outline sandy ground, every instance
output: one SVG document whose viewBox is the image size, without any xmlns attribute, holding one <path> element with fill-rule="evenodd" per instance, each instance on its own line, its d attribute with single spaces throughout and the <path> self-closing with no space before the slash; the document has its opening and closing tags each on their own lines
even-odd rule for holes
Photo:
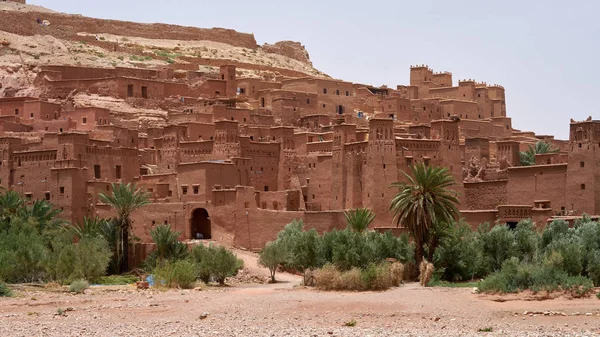
<svg viewBox="0 0 600 337">
<path fill-rule="evenodd" d="M 62 292 L 28 290 L 17 292 L 17 297 L 0 299 L 0 336 L 472 336 L 477 335 L 500 336 L 589 336 L 600 335 L 600 301 L 594 297 L 572 300 L 563 298 L 541 301 L 515 300 L 515 295 L 508 301 L 498 301 L 502 297 L 473 294 L 470 288 L 423 288 L 414 282 L 385 292 L 324 292 L 299 287 L 300 276 L 279 273 L 280 284 L 239 284 L 224 288 L 212 286 L 202 290 L 151 290 L 139 291 L 130 286 L 92 286 L 84 295 L 73 295 Z M 243 259 L 251 272 L 266 274 L 266 270 L 256 266 L 256 254 L 238 251 L 238 256 Z M 343 324 L 355 320 L 357 326 L 350 327 Z M 65 315 L 57 315 L 59 307 L 65 311 Z M 543 315 L 553 311 L 557 315 Z M 481 333 L 480 329 L 492 329 Z"/>
</svg>

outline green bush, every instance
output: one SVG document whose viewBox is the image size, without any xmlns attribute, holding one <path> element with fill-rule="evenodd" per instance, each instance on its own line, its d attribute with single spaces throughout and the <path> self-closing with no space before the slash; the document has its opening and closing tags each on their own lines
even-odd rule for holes
<svg viewBox="0 0 600 337">
<path fill-rule="evenodd" d="M 480 239 L 482 242 L 483 257 L 484 259 L 483 263 L 486 263 L 491 271 L 497 271 L 501 269 L 503 262 L 515 255 L 515 247 L 514 232 L 506 225 L 497 225 L 490 229 L 485 224 L 480 227 Z"/>
<path fill-rule="evenodd" d="M 69 287 L 69 291 L 73 293 L 83 293 L 85 290 L 89 288 L 89 282 L 84 279 L 80 279 L 72 282 Z"/>
<path fill-rule="evenodd" d="M 70 236 L 64 238 L 56 238 L 52 245 L 52 250 L 47 259 L 47 269 L 51 278 L 63 283 L 78 279 L 83 279 L 92 280 L 105 275 L 111 258 L 112 254 L 106 242 L 102 237 L 82 238 L 79 242 L 74 244 L 67 241 Z"/>
<path fill-rule="evenodd" d="M 129 275 L 117 275 L 103 276 L 93 279 L 93 284 L 104 285 L 124 285 L 133 284 L 140 280 L 139 276 L 133 275 Z"/>
<path fill-rule="evenodd" d="M 192 250 L 190 257 L 191 262 L 196 266 L 196 277 L 207 283 L 212 280 L 224 286 L 225 278 L 235 276 L 240 269 L 243 268 L 243 261 L 235 256 L 232 252 L 221 246 L 217 247 L 211 245 L 208 247 L 201 245 L 197 245 Z"/>
<path fill-rule="evenodd" d="M 551 258 L 540 264 L 521 263 L 516 257 L 506 261 L 503 265 L 501 270 L 489 276 L 478 284 L 479 291 L 487 293 L 510 293 L 530 289 L 536 292 L 543 291 L 549 291 L 549 292 L 561 290 L 569 293 L 574 297 L 581 297 L 586 295 L 593 289 L 593 284 L 590 279 L 582 276 L 572 276 L 560 268 L 556 267 L 555 259 L 560 259 L 560 254 L 554 254 Z"/>
<path fill-rule="evenodd" d="M 2 282 L 0 282 L 0 297 L 10 297 L 13 295 L 12 291 L 8 288 L 6 284 Z"/>
<path fill-rule="evenodd" d="M 163 285 L 170 288 L 177 288 L 188 289 L 193 288 L 197 278 L 197 265 L 188 260 L 180 260 L 173 262 L 166 262 L 163 264 L 156 267 L 154 271 L 155 278 L 157 285 Z"/>
</svg>

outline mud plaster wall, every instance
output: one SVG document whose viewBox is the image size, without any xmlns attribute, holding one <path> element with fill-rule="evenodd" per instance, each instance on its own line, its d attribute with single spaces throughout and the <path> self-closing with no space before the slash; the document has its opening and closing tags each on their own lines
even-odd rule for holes
<svg viewBox="0 0 600 337">
<path fill-rule="evenodd" d="M 465 197 L 466 203 L 462 204 L 469 210 L 479 210 L 496 209 L 497 205 L 506 204 L 507 200 L 507 180 L 498 180 L 496 181 L 489 181 L 469 183 L 464 183 Z"/>
</svg>

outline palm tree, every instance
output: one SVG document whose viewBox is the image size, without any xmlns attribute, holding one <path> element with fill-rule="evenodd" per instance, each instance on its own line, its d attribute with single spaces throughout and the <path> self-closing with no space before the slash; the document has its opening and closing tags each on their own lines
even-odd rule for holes
<svg viewBox="0 0 600 337">
<path fill-rule="evenodd" d="M 392 183 L 391 187 L 399 189 L 399 193 L 392 199 L 390 207 L 398 226 L 406 226 L 413 237 L 415 244 L 415 253 L 416 263 L 419 264 L 423 258 L 424 252 L 424 244 L 429 243 L 434 226 L 445 223 L 452 223 L 459 214 L 457 206 L 459 202 L 455 192 L 449 189 L 456 183 L 447 168 L 426 166 L 423 162 L 410 167 L 412 175 L 404 173 L 407 178 L 408 182 L 398 182 Z M 434 248 L 430 245 L 428 254 L 432 261 Z"/>
<path fill-rule="evenodd" d="M 117 213 L 116 222 L 119 231 L 116 244 L 117 248 L 115 254 L 120 267 L 119 271 L 123 273 L 128 271 L 128 255 L 129 233 L 131 225 L 131 221 L 130 217 L 133 212 L 138 209 L 149 203 L 149 192 L 137 188 L 135 184 L 125 184 L 121 183 L 117 184 L 111 184 L 112 190 L 111 194 L 100 193 L 99 198 L 102 202 L 108 205 Z"/>
<path fill-rule="evenodd" d="M 520 161 L 522 166 L 528 166 L 535 165 L 535 155 L 538 154 L 557 153 L 561 150 L 553 148 L 551 144 L 543 141 L 537 141 L 534 146 L 529 145 L 527 151 L 520 152 Z"/>
<path fill-rule="evenodd" d="M 0 215 L 8 222 L 10 222 L 10 218 L 18 213 L 24 206 L 24 201 L 21 197 L 16 191 L 12 190 L 8 190 L 3 193 L 0 193 Z"/>
<path fill-rule="evenodd" d="M 376 216 L 370 209 L 366 208 L 360 208 L 344 212 L 344 216 L 347 218 L 348 227 L 356 232 L 361 233 L 368 228 L 369 224 L 373 221 Z"/>
<path fill-rule="evenodd" d="M 31 206 L 27 206 L 20 208 L 19 215 L 25 219 L 34 219 L 37 223 L 38 227 L 40 231 L 44 231 L 46 229 L 53 229 L 61 227 L 63 225 L 69 223 L 65 220 L 57 217 L 63 212 L 59 209 L 54 208 L 54 205 L 45 200 L 35 200 Z"/>
</svg>

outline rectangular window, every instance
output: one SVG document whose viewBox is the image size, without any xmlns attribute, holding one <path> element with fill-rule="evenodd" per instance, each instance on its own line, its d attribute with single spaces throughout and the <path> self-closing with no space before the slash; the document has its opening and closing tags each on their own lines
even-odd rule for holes
<svg viewBox="0 0 600 337">
<path fill-rule="evenodd" d="M 193 186 L 193 194 L 199 194 L 199 187 L 200 186 L 197 185 Z"/>
<path fill-rule="evenodd" d="M 581 184 L 581 190 L 585 190 L 585 184 Z"/>
<path fill-rule="evenodd" d="M 346 91 L 345 94 L 347 96 L 349 96 L 349 91 Z"/>
<path fill-rule="evenodd" d="M 64 190 L 65 190 L 63 186 L 62 185 L 59 189 L 59 191 L 61 195 L 64 194 Z"/>
<path fill-rule="evenodd" d="M 188 189 L 188 187 L 186 186 L 182 186 L 182 193 L 183 195 L 187 195 Z"/>
<path fill-rule="evenodd" d="M 580 163 L 580 167 L 583 168 L 585 167 L 585 164 L 582 160 Z"/>
<path fill-rule="evenodd" d="M 97 179 L 101 179 L 101 169 L 100 165 L 94 165 L 94 177 Z"/>
<path fill-rule="evenodd" d="M 115 173 L 116 179 L 121 179 L 121 167 L 120 165 L 116 165 L 115 169 Z"/>
<path fill-rule="evenodd" d="M 173 191 L 171 190 L 169 190 L 168 193 L 168 197 L 172 197 L 172 195 Z"/>
<path fill-rule="evenodd" d="M 306 103 L 309 104 L 310 104 L 310 99 L 306 99 Z"/>
<path fill-rule="evenodd" d="M 269 191 L 269 187 L 268 186 L 264 186 L 264 190 L 265 192 Z"/>
<path fill-rule="evenodd" d="M 45 192 L 45 199 L 46 201 L 50 201 L 50 194 L 49 192 Z"/>
<path fill-rule="evenodd" d="M 25 197 L 30 200 L 32 199 L 32 193 L 25 193 Z"/>
<path fill-rule="evenodd" d="M 19 108 L 15 109 L 15 115 L 19 115 L 19 109 L 17 109 Z"/>
<path fill-rule="evenodd" d="M 85 124 L 83 125 L 87 124 L 87 117 L 82 117 L 82 124 Z"/>
<path fill-rule="evenodd" d="M 146 86 L 142 86 L 141 89 L 142 98 L 148 98 L 147 92 L 147 88 Z"/>
<path fill-rule="evenodd" d="M 30 113 L 30 118 L 33 119 L 34 118 L 34 114 L 32 113 Z"/>
<path fill-rule="evenodd" d="M 327 94 L 327 88 L 323 88 L 323 94 Z"/>
<path fill-rule="evenodd" d="M 338 90 L 336 90 L 336 95 L 340 95 L 340 91 Z"/>
<path fill-rule="evenodd" d="M 244 205 L 245 208 L 249 208 L 250 207 L 250 203 L 249 202 L 245 202 Z"/>
<path fill-rule="evenodd" d="M 129 84 L 127 87 L 127 97 L 133 97 L 134 92 L 134 88 L 133 84 Z"/>
</svg>

